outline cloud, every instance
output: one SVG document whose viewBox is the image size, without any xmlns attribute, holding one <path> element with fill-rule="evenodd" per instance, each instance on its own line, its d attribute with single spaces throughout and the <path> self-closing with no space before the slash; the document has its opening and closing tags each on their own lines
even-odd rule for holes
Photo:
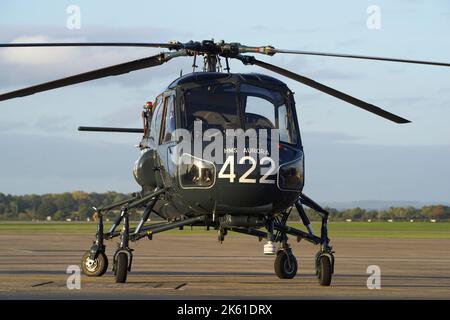
<svg viewBox="0 0 450 320">
<path fill-rule="evenodd" d="M 361 38 L 351 38 L 349 39 L 338 40 L 334 43 L 337 48 L 346 47 L 352 47 L 364 45 L 365 39 Z"/>
<path fill-rule="evenodd" d="M 54 47 L 50 48 L 0 48 L 0 90 L 5 91 L 52 80 L 108 66 L 142 58 L 156 54 L 165 50 L 152 48 L 116 47 Z M 0 30 L 0 42 L 112 42 L 116 41 L 137 42 L 167 42 L 169 31 L 160 29 L 149 30 L 145 32 L 137 28 L 86 28 L 86 31 L 72 33 L 56 28 L 41 28 L 9 27 Z M 190 66 L 190 59 L 178 59 L 158 67 L 134 72 L 116 77 L 110 77 L 89 82 L 89 85 L 104 85 L 113 84 L 131 87 L 145 87 L 161 78 L 165 80 L 176 77 L 181 69 Z M 179 35 L 180 31 L 171 35 Z"/>
<path fill-rule="evenodd" d="M 406 97 L 401 97 L 381 98 L 383 99 L 378 98 L 374 98 L 372 99 L 374 102 L 381 103 L 385 105 L 402 106 L 421 105 L 421 106 L 425 105 L 429 105 L 433 103 L 437 99 L 432 98 L 416 96 L 407 96 L 409 97 L 404 96 Z"/>
<path fill-rule="evenodd" d="M 360 79 L 364 77 L 362 73 L 358 73 L 350 71 L 343 71 L 335 70 L 327 68 L 319 68 L 321 69 L 316 69 L 311 71 L 311 75 L 312 73 L 317 79 L 332 80 L 355 80 Z"/>
<path fill-rule="evenodd" d="M 0 48 L 0 91 L 4 92 L 100 68 L 141 58 L 155 54 L 162 50 L 156 49 L 96 47 L 69 47 L 65 48 Z M 64 28 L 15 26 L 0 28 L 0 41 L 5 42 L 53 42 L 116 41 L 143 42 L 147 41 L 158 42 L 165 42 L 176 37 L 182 41 L 186 41 L 187 32 L 153 28 L 148 29 L 134 28 L 89 27 L 73 32 Z M 181 70 L 185 72 L 191 72 L 192 58 L 178 58 L 157 67 L 133 72 L 119 76 L 104 78 L 77 85 L 102 86 L 112 85 L 139 90 L 162 88 L 178 76 Z M 358 78 L 362 75 L 349 71 L 344 72 L 321 66 L 320 60 L 316 58 L 283 55 L 270 58 L 270 62 L 294 71 L 300 71 L 323 80 L 337 79 L 341 80 Z M 232 63 L 233 70 L 247 72 L 252 68 L 241 66 L 240 62 Z M 300 28 L 290 32 L 314 32 L 314 30 Z M 270 74 L 271 73 L 259 68 L 254 68 L 258 72 Z M 279 32 L 281 27 L 277 27 L 275 31 Z M 261 56 L 262 60 L 269 58 Z"/>
<path fill-rule="evenodd" d="M 0 132 L 4 132 L 13 131 L 19 127 L 23 125 L 21 122 L 8 119 L 6 120 L 0 119 Z"/>
<path fill-rule="evenodd" d="M 0 58 L 4 64 L 30 66 L 43 66 L 55 64 L 58 65 L 73 62 L 79 55 L 79 48 L 71 47 L 53 48 L 28 48 L 3 48 L 0 52 Z M 52 42 L 52 39 L 46 35 L 35 35 L 33 36 L 23 36 L 15 38 L 10 43 L 41 43 Z M 75 42 L 73 38 L 60 39 L 61 42 Z"/>
<path fill-rule="evenodd" d="M 305 55 L 295 55 L 282 54 L 273 56 L 268 62 L 289 70 L 314 79 L 318 81 L 325 80 L 356 80 L 364 77 L 364 73 L 353 71 L 355 70 L 343 69 L 339 70 L 339 65 L 334 65 L 331 68 L 329 62 L 334 62 L 323 57 L 313 57 Z"/>
<path fill-rule="evenodd" d="M 0 38 L 2 42 L 10 42 L 19 37 L 24 36 L 32 36 L 37 34 L 48 35 L 52 38 L 56 39 L 71 38 L 86 39 L 93 42 L 99 41 L 106 42 L 167 42 L 176 38 L 181 41 L 186 40 L 190 32 L 177 29 L 162 28 L 145 26 L 145 28 L 139 27 L 128 27 L 98 26 L 86 26 L 80 29 L 75 30 L 71 30 L 61 27 L 30 25 L 23 24 L 19 25 L 10 25 L 0 24 Z"/>
<path fill-rule="evenodd" d="M 303 138 L 310 144 L 315 144 L 313 145 L 320 144 L 328 145 L 331 143 L 348 143 L 360 141 L 361 137 L 350 135 L 345 133 L 337 132 L 328 132 L 310 131 L 306 131 L 302 133 Z"/>
<path fill-rule="evenodd" d="M 66 116 L 44 116 L 33 122 L 33 126 L 38 129 L 47 132 L 51 133 L 56 132 L 63 131 L 67 129 L 68 123 L 70 123 L 70 117 Z"/>
<path fill-rule="evenodd" d="M 137 127 L 135 126 L 141 127 L 142 125 L 141 114 L 144 103 L 143 101 L 142 106 L 133 105 L 129 105 L 106 114 L 102 118 L 98 125 L 105 126 L 132 126 Z M 154 101 L 155 97 L 152 97 Z"/>
</svg>

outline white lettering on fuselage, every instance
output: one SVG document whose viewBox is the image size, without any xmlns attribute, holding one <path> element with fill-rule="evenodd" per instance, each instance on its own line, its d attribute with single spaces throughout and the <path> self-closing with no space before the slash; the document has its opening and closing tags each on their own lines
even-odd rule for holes
<svg viewBox="0 0 450 320">
<path fill-rule="evenodd" d="M 244 148 L 244 153 L 258 154 L 267 155 L 269 154 L 268 150 L 267 150 L 260 148 Z M 224 148 L 224 153 L 237 153 L 238 151 L 238 149 L 234 147 L 235 148 Z"/>
</svg>

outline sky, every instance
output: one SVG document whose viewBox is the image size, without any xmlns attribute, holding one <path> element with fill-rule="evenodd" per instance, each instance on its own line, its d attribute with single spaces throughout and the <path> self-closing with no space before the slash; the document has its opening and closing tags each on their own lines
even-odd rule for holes
<svg viewBox="0 0 450 320">
<path fill-rule="evenodd" d="M 182 41 L 212 39 L 257 46 L 272 45 L 279 48 L 357 54 L 450 62 L 450 3 L 444 0 L 416 1 L 265 1 L 172 1 L 168 2 L 146 1 L 6 1 L 0 1 L 0 42 L 100 41 L 153 42 Z M 281 77 L 295 93 L 306 159 L 305 193 L 320 201 L 396 200 L 450 202 L 450 68 L 395 63 L 306 56 L 279 55 L 259 58 L 311 78 L 411 120 L 411 124 L 397 125 L 302 85 Z M 178 74 L 190 72 L 192 61 L 188 58 L 182 58 L 168 64 L 116 77 L 107 78 L 7 101 L 0 102 L 0 192 L 13 194 L 54 193 L 77 190 L 133 192 L 139 189 L 132 176 L 132 167 L 139 154 L 136 146 L 141 136 L 132 134 L 109 134 L 76 132 L 79 125 L 106 126 L 140 126 L 142 105 L 157 96 Z M 137 48 L 0 48 L 0 93 L 74 74 L 155 54 L 159 49 Z M 233 72 L 258 72 L 275 76 L 270 72 L 233 61 L 231 67 Z M 80 11 L 79 29 L 67 27 L 71 17 L 70 5 L 76 5 Z M 374 24 L 373 5 L 379 10 L 379 19 Z"/>
</svg>

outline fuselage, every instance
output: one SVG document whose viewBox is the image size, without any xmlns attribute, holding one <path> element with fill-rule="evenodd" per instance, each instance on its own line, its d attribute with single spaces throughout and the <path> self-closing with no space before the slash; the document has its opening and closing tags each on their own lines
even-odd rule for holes
<svg viewBox="0 0 450 320">
<path fill-rule="evenodd" d="M 176 80 L 156 99 L 153 109 L 147 112 L 147 129 L 141 144 L 142 155 L 135 165 L 134 174 L 137 181 L 148 192 L 159 186 L 169 188 L 171 196 L 159 201 L 154 210 L 163 217 L 170 218 L 203 214 L 246 216 L 268 216 L 282 211 L 291 206 L 298 198 L 304 185 L 304 157 L 293 94 L 283 82 L 269 76 L 257 74 L 235 74 L 205 72 L 186 75 Z"/>
</svg>

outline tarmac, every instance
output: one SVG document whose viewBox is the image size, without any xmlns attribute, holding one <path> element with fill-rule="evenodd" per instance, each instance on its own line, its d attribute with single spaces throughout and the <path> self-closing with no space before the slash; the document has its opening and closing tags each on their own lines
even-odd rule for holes
<svg viewBox="0 0 450 320">
<path fill-rule="evenodd" d="M 307 242 L 291 242 L 293 251 L 298 261 L 298 274 L 293 280 L 278 279 L 274 273 L 274 256 L 263 256 L 263 243 L 255 238 L 243 235 L 229 235 L 221 245 L 214 231 L 203 234 L 157 234 L 152 241 L 143 239 L 130 245 L 135 250 L 132 269 L 125 284 L 116 284 L 111 269 L 112 254 L 117 245 L 115 240 L 106 241 L 107 252 L 110 263 L 109 271 L 102 277 L 91 277 L 81 276 L 80 289 L 68 289 L 67 284 L 67 268 L 72 265 L 79 265 L 82 254 L 90 247 L 94 235 L 82 234 L 34 234 L 28 235 L 0 234 L 0 299 L 226 299 L 450 299 L 450 240 L 436 239 L 395 239 L 341 238 L 331 239 L 336 259 L 335 272 L 331 287 L 322 287 L 318 284 L 314 268 L 314 256 L 319 248 Z M 369 266 L 378 266 L 380 271 L 380 289 L 369 289 L 367 283 L 371 273 L 367 271 Z"/>
</svg>

